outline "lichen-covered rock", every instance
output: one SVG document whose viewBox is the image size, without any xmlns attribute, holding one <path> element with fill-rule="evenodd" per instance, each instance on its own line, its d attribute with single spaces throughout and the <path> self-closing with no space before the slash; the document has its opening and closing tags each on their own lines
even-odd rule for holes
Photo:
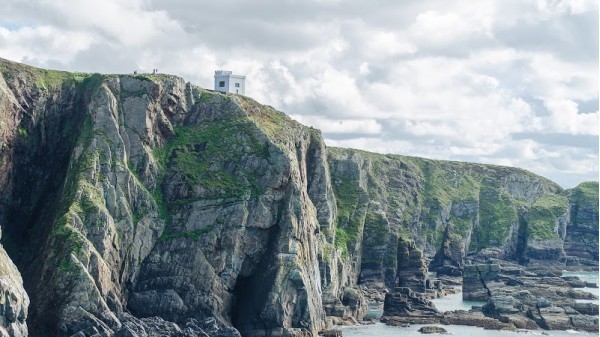
<svg viewBox="0 0 600 337">
<path fill-rule="evenodd" d="M 429 277 L 428 269 L 424 259 L 423 253 L 416 245 L 413 241 L 403 238 L 399 238 L 398 242 L 397 255 L 398 266 L 397 269 L 397 287 L 406 287 L 416 292 L 423 293 L 432 288 L 432 283 Z"/>
<path fill-rule="evenodd" d="M 597 232 L 598 209 L 592 182 L 566 192 L 553 182 L 520 169 L 486 165 L 431 160 L 326 147 L 318 130 L 303 126 L 274 109 L 242 96 L 221 94 L 196 87 L 173 75 L 104 75 L 49 71 L 0 60 L 0 226 L 5 234 L 5 248 L 21 272 L 32 303 L 28 319 L 30 334 L 59 336 L 86 335 L 153 336 L 162 331 L 171 335 L 257 336 L 266 335 L 311 336 L 326 327 L 326 314 L 354 324 L 364 313 L 365 295 L 377 300 L 400 283 L 430 297 L 444 286 L 429 282 L 427 260 L 439 274 L 460 275 L 467 259 L 510 260 L 556 269 L 551 277 L 567 265 L 597 266 L 598 241 L 585 237 Z M 571 288 L 565 297 L 583 296 Z"/>
<path fill-rule="evenodd" d="M 294 122 L 281 113 L 243 97 L 207 92 L 171 75 L 105 76 L 45 71 L 1 61 L 3 114 L 15 114 L 16 123 L 2 135 L 16 145 L 2 154 L 2 196 L 12 196 L 1 209 L 3 227 L 15 245 L 13 250 L 24 267 L 33 301 L 31 325 L 33 333 L 66 336 L 93 331 L 107 335 L 134 333 L 136 325 L 148 330 L 184 331 L 190 319 L 203 320 L 215 318 L 221 330 L 232 325 L 249 335 L 266 330 L 294 335 L 316 333 L 324 326 L 318 253 L 324 244 L 334 239 L 320 233 L 329 230 L 335 210 L 327 180 L 324 146 L 319 133 Z M 30 203 L 20 203 L 18 197 L 28 182 Z M 143 320 L 156 315 L 163 321 L 151 324 Z M 37 172 L 54 175 L 53 179 L 42 179 Z M 20 160 L 10 160 L 17 148 Z M 122 317 L 128 311 L 134 314 L 124 321 Z"/>
<path fill-rule="evenodd" d="M 599 218 L 598 205 L 599 201 L 598 192 L 598 182 L 586 182 L 579 185 L 575 188 L 567 191 L 568 198 L 570 206 L 570 220 L 566 229 L 566 235 L 564 243 L 564 248 L 566 255 L 571 258 L 568 261 L 569 265 L 580 265 L 597 267 L 599 254 L 598 247 L 598 240 L 599 236 L 598 227 Z"/>
<path fill-rule="evenodd" d="M 28 331 L 26 322 L 28 311 L 29 299 L 23 287 L 23 282 L 20 274 L 16 267 L 5 252 L 4 248 L 0 244 L 0 336 L 5 337 L 28 337 Z"/>
</svg>

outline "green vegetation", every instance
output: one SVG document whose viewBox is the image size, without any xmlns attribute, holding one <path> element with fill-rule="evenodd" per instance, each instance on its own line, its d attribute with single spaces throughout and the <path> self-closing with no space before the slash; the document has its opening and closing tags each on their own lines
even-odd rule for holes
<svg viewBox="0 0 600 337">
<path fill-rule="evenodd" d="M 535 202 L 528 213 L 528 223 L 527 221 L 528 236 L 529 240 L 543 240 L 558 239 L 557 226 L 557 218 L 562 215 L 566 214 L 568 210 L 568 201 L 566 197 L 559 195 L 550 194 L 544 196 Z"/>
<path fill-rule="evenodd" d="M 63 271 L 73 273 L 77 271 L 77 267 L 71 263 L 71 254 L 79 255 L 82 251 L 86 240 L 76 227 L 74 221 L 84 215 L 84 212 L 78 203 L 73 203 L 68 212 L 62 215 L 55 223 L 52 231 L 52 235 L 55 239 L 54 244 L 54 249 L 58 256 L 62 256 L 59 263 L 58 268 Z"/>
<path fill-rule="evenodd" d="M 240 100 L 240 104 L 242 108 L 249 112 L 248 116 L 257 126 L 261 130 L 276 144 L 279 145 L 285 144 L 290 137 L 290 133 L 299 128 L 303 127 L 302 125 L 288 117 L 286 114 L 277 110 L 270 106 L 262 105 L 247 97 L 242 96 L 238 96 Z"/>
<path fill-rule="evenodd" d="M 25 129 L 21 126 L 20 125 L 17 129 L 19 136 L 23 137 L 27 137 L 28 133 L 26 129 Z"/>
<path fill-rule="evenodd" d="M 509 239 L 510 227 L 518 222 L 518 216 L 515 205 L 510 197 L 502 192 L 497 186 L 491 185 L 496 181 L 491 179 L 485 179 L 484 183 L 481 187 L 479 201 L 480 222 L 478 227 L 474 228 L 473 236 L 471 242 L 471 249 L 479 250 L 484 248 L 493 247 L 500 247 Z"/>
<path fill-rule="evenodd" d="M 241 165 L 245 156 L 253 156 L 268 158 L 268 145 L 265 141 L 261 142 L 249 122 L 241 119 L 228 119 L 202 125 L 180 126 L 174 129 L 175 134 L 164 147 L 155 149 L 155 156 L 164 168 L 181 174 L 189 187 L 200 186 L 207 192 L 201 197 L 208 198 L 243 197 L 248 194 L 255 196 L 262 194 L 264 189 L 258 181 L 257 172 L 246 172 Z"/>
<path fill-rule="evenodd" d="M 95 154 L 88 151 L 83 150 L 79 157 L 67 173 L 66 180 L 62 194 L 63 203 L 59 205 L 58 211 L 59 217 L 54 221 L 51 234 L 55 239 L 53 243 L 53 249 L 60 259 L 57 263 L 59 268 L 66 272 L 76 272 L 78 267 L 71 263 L 71 254 L 80 255 L 87 240 L 80 230 L 78 222 L 85 223 L 85 218 L 88 212 L 95 212 L 101 208 L 105 208 L 104 199 L 94 186 L 86 182 L 85 171 L 93 168 L 96 158 Z M 86 116 L 79 128 L 75 145 L 85 149 L 89 146 L 92 139 L 93 129 L 91 118 Z"/>
<path fill-rule="evenodd" d="M 599 186 L 598 182 L 593 182 L 584 182 L 580 184 L 576 187 L 570 191 L 569 190 L 570 194 L 569 198 L 570 202 L 579 205 L 579 207 L 588 207 L 598 212 L 599 208 Z"/>
<path fill-rule="evenodd" d="M 382 213 L 376 212 L 369 210 L 366 214 L 365 220 L 364 231 L 368 233 L 371 236 L 378 238 L 382 240 L 389 234 L 389 227 L 385 221 Z"/>
<path fill-rule="evenodd" d="M 423 211 L 422 216 L 425 224 L 430 226 L 425 232 L 428 241 L 435 246 L 440 246 L 443 239 L 444 226 L 432 226 L 440 222 L 443 218 L 442 212 L 453 204 L 460 204 L 458 203 L 470 204 L 477 203 L 479 198 L 480 182 L 472 175 L 469 167 L 463 163 L 443 161 L 435 161 L 418 158 L 410 158 L 418 164 L 421 170 L 423 179 L 423 185 L 422 190 L 418 191 L 423 202 Z M 463 218 L 450 213 L 450 220 L 454 225 L 454 231 L 464 237 L 469 230 L 476 214 L 472 213 Z"/>
<path fill-rule="evenodd" d="M 337 249 L 341 249 L 343 258 L 347 255 L 349 245 L 356 242 L 360 231 L 361 224 L 359 218 L 356 214 L 355 210 L 359 202 L 359 193 L 358 181 L 354 181 L 347 177 L 335 177 L 333 184 L 334 193 L 336 197 L 337 205 L 337 220 L 334 245 Z"/>
<path fill-rule="evenodd" d="M 80 82 L 88 76 L 88 74 L 80 73 L 73 73 L 62 71 L 49 70 L 41 69 L 37 69 L 34 73 L 36 86 L 42 88 L 53 89 L 61 87 L 64 83 L 69 81 Z"/>
<path fill-rule="evenodd" d="M 478 200 L 479 187 L 480 183 L 470 173 L 466 164 L 460 163 L 426 160 L 418 159 L 416 160 L 423 172 L 424 182 L 425 182 L 423 192 L 425 200 L 431 202 L 437 201 L 440 205 L 447 205 L 453 201 L 473 201 Z"/>
<path fill-rule="evenodd" d="M 77 73 L 62 71 L 43 69 L 4 60 L 0 60 L 0 71 L 6 79 L 12 79 L 15 74 L 25 75 L 39 90 L 55 90 L 61 88 L 64 84 L 75 85 L 79 84 L 90 75 L 85 73 Z"/>
</svg>

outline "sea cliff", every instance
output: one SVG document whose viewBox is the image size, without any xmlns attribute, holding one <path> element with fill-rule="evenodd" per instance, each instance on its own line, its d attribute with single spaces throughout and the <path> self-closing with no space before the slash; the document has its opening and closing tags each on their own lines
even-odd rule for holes
<svg viewBox="0 0 600 337">
<path fill-rule="evenodd" d="M 425 278 L 429 269 L 448 275 L 461 275 L 468 260 L 487 256 L 541 268 L 598 267 L 598 182 L 587 182 L 567 191 L 551 181 L 519 168 L 432 160 L 327 147 L 319 131 L 297 123 L 279 111 L 243 96 L 218 93 L 192 85 L 173 75 L 112 75 L 71 73 L 34 68 L 0 59 L 0 223 L 3 243 L 0 280 L 10 300 L 0 322 L 9 336 L 41 336 L 286 336 L 314 336 L 331 323 L 363 318 L 368 289 L 385 290 L 397 286 L 402 257 L 398 247 L 409 244 Z"/>
</svg>

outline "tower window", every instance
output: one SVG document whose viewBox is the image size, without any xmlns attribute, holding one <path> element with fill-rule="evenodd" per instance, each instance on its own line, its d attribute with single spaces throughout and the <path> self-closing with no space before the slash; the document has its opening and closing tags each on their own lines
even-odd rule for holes
<svg viewBox="0 0 600 337">
<path fill-rule="evenodd" d="M 225 81 L 219 81 L 219 87 L 225 87 Z"/>
<path fill-rule="evenodd" d="M 235 87 L 239 88 L 240 87 L 240 83 L 235 83 Z"/>
</svg>

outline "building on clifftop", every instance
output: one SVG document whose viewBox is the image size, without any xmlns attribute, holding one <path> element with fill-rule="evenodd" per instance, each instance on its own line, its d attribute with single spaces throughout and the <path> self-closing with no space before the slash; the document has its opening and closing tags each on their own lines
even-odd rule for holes
<svg viewBox="0 0 600 337">
<path fill-rule="evenodd" d="M 221 70 L 216 70 L 214 77 L 214 90 L 225 93 L 233 93 L 238 94 L 245 95 L 245 76 L 237 75 L 233 75 L 231 71 Z"/>
</svg>

